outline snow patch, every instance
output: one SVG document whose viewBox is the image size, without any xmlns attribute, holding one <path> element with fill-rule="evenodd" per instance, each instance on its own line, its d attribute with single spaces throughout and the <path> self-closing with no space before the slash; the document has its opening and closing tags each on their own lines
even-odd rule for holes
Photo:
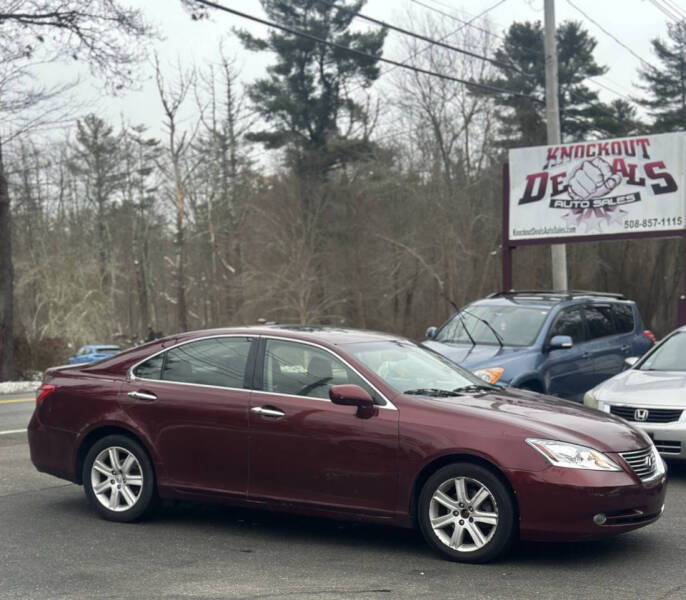
<svg viewBox="0 0 686 600">
<path fill-rule="evenodd" d="M 0 382 L 0 394 L 12 394 L 33 392 L 41 385 L 41 381 L 6 381 L 4 382 Z"/>
</svg>

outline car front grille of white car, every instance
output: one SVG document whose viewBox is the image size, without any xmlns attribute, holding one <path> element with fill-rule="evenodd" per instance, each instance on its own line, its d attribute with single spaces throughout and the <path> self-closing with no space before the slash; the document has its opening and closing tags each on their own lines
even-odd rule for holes
<svg viewBox="0 0 686 600">
<path fill-rule="evenodd" d="M 610 406 L 610 412 L 628 421 L 654 423 L 666 423 L 675 422 L 679 420 L 683 411 L 680 409 L 660 409 L 643 407 L 627 406 Z"/>
</svg>

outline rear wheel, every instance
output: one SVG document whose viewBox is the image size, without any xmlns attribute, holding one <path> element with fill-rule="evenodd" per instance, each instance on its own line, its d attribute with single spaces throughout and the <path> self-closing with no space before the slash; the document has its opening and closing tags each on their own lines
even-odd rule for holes
<svg viewBox="0 0 686 600">
<path fill-rule="evenodd" d="M 471 463 L 455 463 L 440 469 L 429 478 L 422 489 L 418 504 L 418 521 L 422 532 L 429 545 L 450 560 L 465 562 L 486 562 L 496 558 L 508 550 L 515 533 L 515 514 L 513 502 L 509 491 L 497 476 L 487 469 Z"/>
<path fill-rule="evenodd" d="M 83 468 L 83 480 L 85 493 L 89 501 L 102 517 L 109 520 L 124 522 L 138 520 L 151 508 L 155 494 L 155 481 L 153 467 L 145 450 L 136 442 L 125 436 L 119 435 L 110 435 L 96 442 L 87 453 Z"/>
</svg>

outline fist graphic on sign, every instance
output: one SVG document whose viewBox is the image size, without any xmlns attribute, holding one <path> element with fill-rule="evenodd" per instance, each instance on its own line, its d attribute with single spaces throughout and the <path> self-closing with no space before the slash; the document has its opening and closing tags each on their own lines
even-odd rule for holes
<svg viewBox="0 0 686 600">
<path fill-rule="evenodd" d="M 568 190 L 570 197 L 574 200 L 588 200 L 600 197 L 610 192 L 620 184 L 623 179 L 621 175 L 617 173 L 613 174 L 609 163 L 602 158 L 598 157 L 589 160 L 585 160 L 574 169 L 571 173 L 568 180 Z"/>
</svg>

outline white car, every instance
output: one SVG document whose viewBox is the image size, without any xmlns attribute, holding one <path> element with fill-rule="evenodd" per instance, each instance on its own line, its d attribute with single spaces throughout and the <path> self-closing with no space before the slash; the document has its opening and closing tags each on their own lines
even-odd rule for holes
<svg viewBox="0 0 686 600">
<path fill-rule="evenodd" d="M 586 393 L 584 397 L 585 405 L 620 417 L 644 430 L 654 441 L 656 447 L 664 458 L 686 460 L 686 327 L 681 327 L 673 332 L 639 359 L 635 358 L 626 359 L 630 368 L 600 384 Z"/>
</svg>

